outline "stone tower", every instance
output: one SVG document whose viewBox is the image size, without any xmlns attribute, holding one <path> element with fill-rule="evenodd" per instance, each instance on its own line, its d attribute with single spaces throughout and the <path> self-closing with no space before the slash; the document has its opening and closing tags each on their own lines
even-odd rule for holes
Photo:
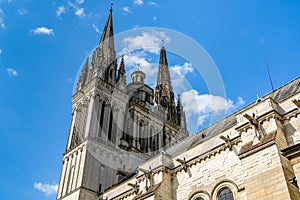
<svg viewBox="0 0 300 200">
<path fill-rule="evenodd" d="M 141 71 L 137 70 L 131 74 L 132 82 L 127 85 L 126 78 L 125 62 L 122 57 L 118 68 L 114 42 L 113 21 L 111 8 L 99 43 L 91 57 L 86 59 L 78 82 L 76 91 L 72 98 L 72 119 L 66 149 L 63 155 L 62 171 L 57 196 L 57 200 L 97 200 L 104 190 L 129 176 L 134 174 L 138 165 L 146 160 L 159 153 L 162 148 L 168 147 L 187 137 L 185 114 L 179 96 L 176 106 L 168 68 L 165 46 L 161 48 L 156 92 L 145 83 L 146 75 Z"/>
</svg>

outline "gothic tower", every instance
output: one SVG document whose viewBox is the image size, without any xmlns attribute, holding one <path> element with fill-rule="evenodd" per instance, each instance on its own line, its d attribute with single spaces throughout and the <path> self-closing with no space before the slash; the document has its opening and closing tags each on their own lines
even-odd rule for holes
<svg viewBox="0 0 300 200">
<path fill-rule="evenodd" d="M 77 85 L 76 91 L 72 98 L 72 119 L 66 149 L 63 155 L 63 161 L 59 187 L 57 194 L 57 200 L 98 200 L 103 191 L 133 173 L 138 165 L 144 161 L 159 153 L 162 148 L 167 148 L 188 136 L 182 104 L 179 97 L 176 107 L 167 61 L 165 46 L 162 47 L 160 56 L 158 77 L 155 95 L 154 90 L 145 83 L 146 75 L 141 71 L 137 70 L 131 74 L 132 82 L 127 85 L 125 63 L 123 56 L 118 67 L 114 42 L 113 21 L 111 8 L 99 43 L 91 56 L 87 58 L 83 66 Z"/>
</svg>

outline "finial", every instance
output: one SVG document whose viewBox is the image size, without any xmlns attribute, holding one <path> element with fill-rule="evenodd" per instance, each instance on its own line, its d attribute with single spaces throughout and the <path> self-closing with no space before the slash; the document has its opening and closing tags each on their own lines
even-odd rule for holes
<svg viewBox="0 0 300 200">
<path fill-rule="evenodd" d="M 140 65 L 138 62 L 137 67 L 138 65 L 137 71 L 140 71 L 141 66 Z"/>
<path fill-rule="evenodd" d="M 162 46 L 164 46 L 164 42 L 166 41 L 162 40 L 161 40 L 162 42 Z"/>
<path fill-rule="evenodd" d="M 112 10 L 113 5 L 113 1 L 111 1 L 110 4 L 110 9 Z"/>
</svg>

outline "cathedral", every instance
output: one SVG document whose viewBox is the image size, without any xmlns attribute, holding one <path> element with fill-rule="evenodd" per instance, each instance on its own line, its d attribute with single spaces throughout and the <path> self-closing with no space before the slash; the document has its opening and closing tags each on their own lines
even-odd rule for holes
<svg viewBox="0 0 300 200">
<path fill-rule="evenodd" d="M 202 130 L 190 136 L 187 130 L 185 113 L 179 94 L 176 100 L 172 85 L 168 65 L 166 49 L 163 44 L 160 50 L 157 79 L 155 90 L 145 83 L 146 74 L 138 68 L 131 75 L 131 82 L 127 85 L 125 63 L 123 56 L 118 64 L 114 43 L 113 18 L 111 8 L 99 43 L 91 56 L 87 57 L 77 84 L 76 91 L 72 98 L 72 117 L 67 145 L 63 157 L 61 174 L 56 200 L 63 200 L 237 200 L 270 199 L 295 200 L 300 199 L 298 183 L 300 176 L 300 78 L 295 79 L 243 108 Z"/>
</svg>

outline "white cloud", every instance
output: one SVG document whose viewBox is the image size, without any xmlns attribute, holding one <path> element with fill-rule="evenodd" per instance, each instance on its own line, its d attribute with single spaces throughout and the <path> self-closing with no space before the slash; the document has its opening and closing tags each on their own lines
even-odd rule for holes
<svg viewBox="0 0 300 200">
<path fill-rule="evenodd" d="M 4 17 L 4 12 L 0 7 L 0 28 L 4 29 L 5 28 Z"/>
<path fill-rule="evenodd" d="M 34 188 L 39 191 L 44 193 L 47 196 L 49 196 L 56 193 L 58 188 L 58 184 L 45 184 L 38 182 L 37 184 L 36 181 L 33 185 Z"/>
<path fill-rule="evenodd" d="M 150 0 L 149 5 L 159 7 L 159 4 L 155 3 L 157 2 L 151 1 Z"/>
<path fill-rule="evenodd" d="M 97 25 L 93 24 L 92 25 L 92 26 L 95 31 L 95 32 L 100 33 L 100 31 Z"/>
<path fill-rule="evenodd" d="M 75 15 L 81 17 L 85 16 L 84 8 L 78 7 L 79 6 L 72 4 L 74 3 L 68 2 L 68 5 L 74 9 L 75 13 Z"/>
<path fill-rule="evenodd" d="M 152 53 L 158 54 L 163 40 L 167 43 L 170 41 L 170 37 L 167 36 L 165 32 L 154 31 L 150 31 L 148 32 L 144 32 L 140 35 L 131 37 L 127 37 L 122 40 L 124 47 L 121 52 L 122 54 L 126 54 L 126 52 L 131 52 L 137 50 L 141 50 L 148 51 Z"/>
<path fill-rule="evenodd" d="M 54 33 L 53 29 L 52 29 L 45 27 L 38 27 L 35 29 L 30 31 L 33 32 L 34 35 L 54 35 Z"/>
<path fill-rule="evenodd" d="M 83 4 L 84 2 L 84 0 L 77 0 L 75 1 L 79 4 Z"/>
<path fill-rule="evenodd" d="M 170 37 L 167 36 L 165 32 L 162 32 L 153 30 L 151 31 L 143 32 L 138 35 L 124 38 L 122 41 L 122 45 L 123 47 L 119 55 L 124 55 L 125 63 L 127 67 L 131 68 L 128 72 L 129 74 L 137 69 L 137 65 L 139 64 L 142 70 L 146 75 L 146 81 L 149 86 L 155 86 L 158 64 L 156 59 L 153 64 L 151 54 L 159 54 L 162 42 L 161 40 L 163 39 L 167 42 L 170 42 Z M 128 80 L 129 83 L 132 80 Z M 129 79 L 129 75 L 128 78 Z"/>
<path fill-rule="evenodd" d="M 216 116 L 221 113 L 226 113 L 224 114 L 231 112 L 244 104 L 246 102 L 240 97 L 239 96 L 236 103 L 235 103 L 230 99 L 225 98 L 220 96 L 216 96 L 209 94 L 199 94 L 197 90 L 192 89 L 190 90 L 182 93 L 182 101 L 186 115 L 188 119 L 187 121 L 190 123 L 194 121 L 194 120 L 196 116 L 197 122 L 197 126 L 201 126 L 207 120 L 213 116 Z"/>
<path fill-rule="evenodd" d="M 185 78 L 186 74 L 193 72 L 194 69 L 191 63 L 186 62 L 182 65 L 177 65 L 171 66 L 169 67 L 172 84 L 172 85 L 174 89 L 177 93 L 181 93 L 187 90 L 187 88 L 190 88 L 190 84 L 188 80 Z"/>
<path fill-rule="evenodd" d="M 80 16 L 85 16 L 84 9 L 85 8 L 77 8 L 75 11 L 75 15 Z"/>
<path fill-rule="evenodd" d="M 143 5 L 144 4 L 143 0 L 135 0 L 132 2 L 136 5 Z"/>
<path fill-rule="evenodd" d="M 0 56 L 2 53 L 2 49 L 0 49 Z"/>
<path fill-rule="evenodd" d="M 238 97 L 236 105 L 238 107 L 245 105 L 246 102 L 245 101 L 242 97 Z"/>
<path fill-rule="evenodd" d="M 126 6 L 122 8 L 122 9 L 124 13 L 125 14 L 132 13 L 129 7 L 130 6 Z"/>
<path fill-rule="evenodd" d="M 18 14 L 22 16 L 23 15 L 27 14 L 29 12 L 25 9 L 20 9 L 16 12 L 18 12 Z"/>
<path fill-rule="evenodd" d="M 56 11 L 56 16 L 59 17 L 63 14 L 66 13 L 66 8 L 62 5 L 58 7 Z"/>
<path fill-rule="evenodd" d="M 153 20 L 157 20 L 157 17 L 155 16 L 154 15 Z"/>
<path fill-rule="evenodd" d="M 7 71 L 10 76 L 18 76 L 18 73 L 15 69 L 11 68 L 6 68 Z"/>
<path fill-rule="evenodd" d="M 136 70 L 136 68 L 139 64 L 141 68 L 140 70 L 144 72 L 147 76 L 147 80 L 150 81 L 150 77 L 157 73 L 157 63 L 152 63 L 148 61 L 145 57 L 147 57 L 141 52 L 135 52 L 123 56 L 127 66 L 134 67 L 133 70 Z M 131 73 L 130 71 L 129 73 Z"/>
</svg>

